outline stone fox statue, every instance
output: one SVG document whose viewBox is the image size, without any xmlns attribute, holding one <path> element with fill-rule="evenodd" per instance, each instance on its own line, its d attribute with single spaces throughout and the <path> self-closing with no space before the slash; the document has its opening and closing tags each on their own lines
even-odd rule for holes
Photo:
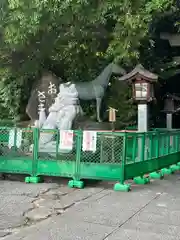
<svg viewBox="0 0 180 240">
<path fill-rule="evenodd" d="M 113 63 L 110 63 L 102 72 L 96 79 L 90 82 L 83 82 L 75 83 L 76 91 L 77 89 L 79 99 L 84 100 L 96 100 L 96 113 L 98 122 L 101 122 L 100 114 L 101 104 L 103 98 L 105 93 L 105 91 L 109 83 L 110 79 L 113 74 L 118 75 L 125 75 L 126 73 L 126 71 L 117 65 Z"/>
</svg>

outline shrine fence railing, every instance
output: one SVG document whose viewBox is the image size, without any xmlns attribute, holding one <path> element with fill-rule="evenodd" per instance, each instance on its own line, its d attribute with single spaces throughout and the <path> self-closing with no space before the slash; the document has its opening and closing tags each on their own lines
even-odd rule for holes
<svg viewBox="0 0 180 240">
<path fill-rule="evenodd" d="M 133 178 L 136 183 L 141 184 L 149 182 L 149 178 L 161 178 L 165 175 L 180 169 L 180 130 L 168 131 L 151 131 L 146 133 L 130 132 L 123 131 L 115 132 L 106 132 L 100 131 L 96 132 L 90 131 L 69 131 L 47 130 L 40 130 L 36 128 L 20 128 L 0 127 L 0 173 L 15 173 L 28 175 L 25 180 L 27 182 L 40 182 L 43 176 L 49 176 L 66 177 L 70 178 L 69 186 L 81 188 L 85 185 L 83 179 L 90 179 L 99 180 L 116 181 L 114 190 L 129 191 L 130 185 L 125 181 Z"/>
</svg>

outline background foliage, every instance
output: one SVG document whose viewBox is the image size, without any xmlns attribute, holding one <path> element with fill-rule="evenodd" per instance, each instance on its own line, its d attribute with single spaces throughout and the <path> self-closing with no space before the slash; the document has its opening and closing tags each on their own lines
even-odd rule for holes
<svg viewBox="0 0 180 240">
<path fill-rule="evenodd" d="M 0 7 L 0 106 L 1 116 L 5 118 L 24 118 L 25 113 L 25 109 L 32 85 L 35 80 L 40 77 L 41 69 L 47 69 L 52 71 L 65 81 L 88 81 L 97 76 L 104 66 L 109 62 L 114 60 L 129 71 L 137 62 L 141 62 L 147 68 L 156 72 L 162 76 L 161 85 L 168 73 L 171 75 L 175 74 L 177 65 L 172 62 L 173 53 L 168 44 L 163 45 L 159 37 L 160 31 L 165 30 L 177 32 L 179 28 L 178 15 L 179 17 L 179 10 L 175 3 L 171 0 L 62 0 L 0 0 Z M 130 100 L 130 90 L 126 87 L 120 85 L 116 80 L 112 79 L 112 88 L 108 92 L 106 98 L 107 103 L 119 110 L 118 115 L 118 121 L 125 125 L 130 124 L 134 122 L 136 112 L 135 107 Z M 113 99 L 113 93 L 117 95 Z"/>
</svg>

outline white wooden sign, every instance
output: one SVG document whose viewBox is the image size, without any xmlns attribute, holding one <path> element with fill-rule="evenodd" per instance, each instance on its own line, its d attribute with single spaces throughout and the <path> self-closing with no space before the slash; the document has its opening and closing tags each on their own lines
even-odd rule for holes
<svg viewBox="0 0 180 240">
<path fill-rule="evenodd" d="M 72 150 L 73 148 L 73 130 L 60 130 L 60 138 L 59 149 L 62 150 Z"/>
<path fill-rule="evenodd" d="M 97 132 L 93 131 L 84 131 L 83 134 L 83 143 L 82 150 L 85 151 L 89 151 L 96 152 L 97 136 Z"/>
<path fill-rule="evenodd" d="M 15 129 L 13 129 L 9 131 L 9 138 L 8 147 L 10 148 L 14 146 L 15 141 L 14 137 L 15 139 Z M 17 135 L 16 142 L 16 146 L 18 149 L 21 145 L 22 139 L 22 130 L 18 129 L 17 130 Z"/>
</svg>

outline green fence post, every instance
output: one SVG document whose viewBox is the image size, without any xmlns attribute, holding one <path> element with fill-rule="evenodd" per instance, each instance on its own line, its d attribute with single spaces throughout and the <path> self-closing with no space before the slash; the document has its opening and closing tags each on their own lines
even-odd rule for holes
<svg viewBox="0 0 180 240">
<path fill-rule="evenodd" d="M 159 148 L 160 144 L 159 146 L 160 140 L 160 134 L 158 130 L 156 133 L 152 133 L 155 134 L 155 149 L 153 147 L 153 150 L 155 150 L 155 154 L 155 158 L 158 158 L 159 156 Z M 158 171 L 160 169 L 156 169 L 158 170 L 153 172 L 149 174 L 149 177 L 152 179 L 163 179 L 164 175 L 163 171 Z"/>
<path fill-rule="evenodd" d="M 165 140 L 163 139 L 166 139 L 168 134 L 169 137 L 169 132 L 167 131 L 166 133 L 162 135 L 163 142 L 163 146 L 160 148 L 162 149 L 160 157 L 165 156 L 167 155 L 166 146 L 165 144 L 167 143 L 163 141 Z M 171 168 L 165 168 L 167 167 L 164 168 L 163 167 L 160 171 L 163 176 L 166 175 L 168 175 L 172 173 L 172 172 Z"/>
<path fill-rule="evenodd" d="M 172 135 L 170 133 L 169 138 L 169 147 L 168 154 L 171 154 L 172 152 L 172 146 L 174 143 L 174 141 L 173 132 Z"/>
<path fill-rule="evenodd" d="M 176 132 L 175 139 L 175 150 L 177 154 L 178 151 L 178 136 Z"/>
<path fill-rule="evenodd" d="M 162 155 L 163 156 L 167 155 L 167 148 L 166 143 L 167 145 L 166 141 L 168 132 L 166 132 L 163 136 L 163 148 L 160 148 L 163 150 Z"/>
<path fill-rule="evenodd" d="M 160 136 L 159 132 L 157 132 L 156 135 L 156 140 L 155 145 L 156 153 L 155 157 L 158 158 L 159 156 L 159 144 L 160 140 L 159 142 L 160 138 L 159 140 Z"/>
<path fill-rule="evenodd" d="M 36 176 L 37 166 L 38 157 L 39 141 L 39 130 L 38 128 L 34 128 L 33 131 L 34 149 L 33 147 L 33 162 L 32 175 L 33 177 Z"/>
<path fill-rule="evenodd" d="M 179 154 L 180 150 L 180 132 L 178 132 L 177 135 L 177 151 Z M 177 164 L 179 167 L 180 169 L 180 160 Z"/>
<path fill-rule="evenodd" d="M 136 136 L 133 136 L 133 144 L 132 155 L 132 159 L 133 163 L 135 163 L 137 155 L 137 140 Z"/>
<path fill-rule="evenodd" d="M 179 153 L 180 150 L 180 133 L 178 131 L 177 140 L 177 149 Z"/>
<path fill-rule="evenodd" d="M 130 190 L 130 185 L 128 184 L 124 184 L 125 178 L 125 169 L 126 165 L 127 153 L 127 147 L 128 149 L 127 142 L 127 133 L 124 133 L 123 140 L 122 157 L 121 163 L 120 166 L 120 182 L 115 184 L 114 186 L 114 190 L 116 191 L 120 191 L 127 192 Z"/>
<path fill-rule="evenodd" d="M 150 140 L 149 151 L 148 160 L 151 159 L 153 159 L 153 134 L 151 133 L 149 140 Z"/>
<path fill-rule="evenodd" d="M 37 176 L 37 172 L 38 158 L 39 141 L 39 130 L 38 128 L 34 128 L 33 131 L 33 150 L 32 167 L 32 175 L 30 177 L 26 177 L 25 180 L 26 183 L 37 183 L 41 182 L 41 178 Z"/>
<path fill-rule="evenodd" d="M 14 130 L 14 143 L 13 144 L 14 146 L 13 149 L 15 153 L 17 150 L 17 127 L 15 127 Z"/>
<path fill-rule="evenodd" d="M 170 146 L 170 144 L 171 134 L 168 134 L 167 139 L 168 137 L 167 148 L 168 146 L 167 154 L 169 155 L 171 153 L 170 149 L 171 151 Z"/>
<path fill-rule="evenodd" d="M 143 133 L 139 135 L 141 136 L 140 140 L 142 141 L 139 141 L 140 147 L 138 145 L 138 149 L 140 149 L 140 161 L 138 162 L 144 162 L 142 161 L 147 160 L 148 156 L 147 158 L 147 145 L 146 147 L 147 141 L 147 136 L 149 136 L 145 134 L 147 133 Z M 142 176 L 138 176 L 134 178 L 134 183 L 137 184 L 141 185 L 141 184 L 143 185 L 149 183 L 150 181 L 149 177 L 144 177 L 144 175 L 140 175 Z"/>
<path fill-rule="evenodd" d="M 170 168 L 173 174 L 176 170 L 177 171 L 180 170 L 180 165 L 179 167 L 178 159 L 177 162 L 174 164 L 170 166 Z M 177 146 L 178 142 L 178 135 L 176 134 L 178 134 L 176 131 L 175 135 L 173 132 L 175 139 L 174 138 L 175 142 L 174 151 L 177 155 L 178 151 L 178 147 L 177 149 L 178 145 Z"/>
<path fill-rule="evenodd" d="M 60 134 L 59 130 L 57 130 L 56 141 L 56 160 L 58 160 L 59 147 L 60 139 Z"/>
<path fill-rule="evenodd" d="M 178 153 L 180 150 L 180 132 L 178 132 L 178 136 L 177 145 Z"/>
<path fill-rule="evenodd" d="M 84 182 L 82 181 L 80 181 L 80 171 L 81 157 L 82 141 L 82 136 L 83 138 L 82 130 L 81 132 L 80 130 L 76 132 L 76 155 L 75 166 L 75 170 L 73 178 L 73 180 L 71 180 L 68 182 L 68 186 L 72 188 L 73 187 L 79 188 L 83 188 L 84 186 Z"/>
<path fill-rule="evenodd" d="M 141 139 L 141 148 L 140 157 L 140 161 L 144 161 L 145 157 L 146 145 L 146 135 L 147 134 L 143 133 Z"/>
</svg>

